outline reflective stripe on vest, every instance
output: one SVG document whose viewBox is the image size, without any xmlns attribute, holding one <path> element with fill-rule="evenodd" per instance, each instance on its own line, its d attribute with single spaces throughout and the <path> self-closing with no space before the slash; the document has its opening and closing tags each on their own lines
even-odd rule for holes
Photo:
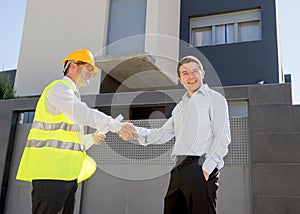
<svg viewBox="0 0 300 214">
<path fill-rule="evenodd" d="M 65 149 L 77 151 L 81 151 L 81 147 L 80 144 L 78 144 L 70 142 L 64 142 L 56 140 L 48 140 L 44 141 L 36 140 L 28 140 L 26 146 L 27 147 L 32 147 L 36 148 L 49 147 L 61 149 Z"/>
<path fill-rule="evenodd" d="M 76 124 L 68 124 L 63 122 L 61 123 L 48 123 L 37 121 L 33 121 L 32 128 L 36 128 L 42 130 L 61 130 L 77 132 L 80 132 L 80 127 Z"/>
<path fill-rule="evenodd" d="M 65 142 L 71 142 L 80 144 L 81 138 L 80 132 L 72 132 L 61 130 L 53 130 L 55 131 L 47 130 L 42 130 L 34 128 L 32 128 L 29 133 L 27 141 L 28 140 L 39 140 L 43 141 L 48 140 L 53 140 L 53 139 Z"/>
<path fill-rule="evenodd" d="M 44 146 L 53 145 L 52 143 L 44 143 L 48 141 L 51 142 L 51 141 L 62 142 L 66 142 L 75 144 L 80 144 L 80 126 L 77 124 L 69 124 L 64 122 L 58 123 L 47 123 L 34 120 L 32 126 L 32 127 L 28 136 L 28 141 L 33 141 L 35 142 L 40 141 L 42 142 L 38 145 L 45 145 L 43 146 L 38 146 L 39 148 Z M 80 146 L 78 145 L 76 146 L 69 146 L 69 148 L 80 148 Z M 48 146 L 52 147 L 64 149 L 64 147 Z M 31 142 L 26 144 L 31 145 Z"/>
</svg>

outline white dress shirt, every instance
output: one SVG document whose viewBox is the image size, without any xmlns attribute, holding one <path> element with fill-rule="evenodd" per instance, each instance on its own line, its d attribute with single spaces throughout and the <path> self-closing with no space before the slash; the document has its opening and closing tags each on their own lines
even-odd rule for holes
<svg viewBox="0 0 300 214">
<path fill-rule="evenodd" d="M 189 97 L 188 93 L 185 93 L 182 99 L 172 111 L 172 115 L 162 127 L 157 129 L 148 129 L 140 127 L 137 127 L 137 131 L 139 135 L 138 139 L 140 144 L 145 146 L 149 144 L 162 144 L 167 142 L 175 136 L 175 143 L 171 155 L 173 160 L 175 160 L 176 156 L 183 155 L 200 156 L 205 155 L 205 160 L 203 164 L 203 170 L 210 174 L 215 168 L 221 169 L 224 165 L 223 157 L 228 153 L 228 146 L 231 141 L 228 111 L 227 101 L 221 94 L 211 89 L 205 84 Z"/>
<path fill-rule="evenodd" d="M 111 131 L 115 132 L 121 129 L 122 125 L 120 122 L 105 114 L 95 109 L 89 108 L 86 103 L 85 103 L 80 100 L 80 96 L 77 88 L 73 81 L 65 76 L 61 79 L 68 81 L 72 86 L 71 90 L 67 85 L 62 83 L 58 83 L 48 92 L 47 97 L 47 102 L 46 107 L 48 112 L 53 114 L 57 114 L 62 113 L 70 119 L 76 123 L 85 126 L 89 126 L 98 130 L 103 133 L 106 133 L 107 131 Z M 78 94 L 78 97 L 75 95 Z"/>
</svg>

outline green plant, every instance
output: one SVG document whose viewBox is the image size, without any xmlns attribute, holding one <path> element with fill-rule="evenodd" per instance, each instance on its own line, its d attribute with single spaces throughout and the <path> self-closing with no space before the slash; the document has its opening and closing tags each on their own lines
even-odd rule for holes
<svg viewBox="0 0 300 214">
<path fill-rule="evenodd" d="M 10 80 L 10 79 L 9 75 L 5 75 L 5 73 L 4 72 L 0 72 L 0 99 L 10 99 L 15 98 L 15 95 L 16 91 L 13 84 Z"/>
</svg>

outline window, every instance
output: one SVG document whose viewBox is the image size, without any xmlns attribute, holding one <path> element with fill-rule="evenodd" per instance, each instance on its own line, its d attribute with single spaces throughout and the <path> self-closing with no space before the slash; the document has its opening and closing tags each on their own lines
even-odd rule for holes
<svg viewBox="0 0 300 214">
<path fill-rule="evenodd" d="M 261 20 L 260 9 L 253 10 L 243 11 L 238 12 L 223 14 L 202 17 L 190 18 L 190 34 L 191 35 L 190 42 L 192 45 L 197 47 L 224 44 L 261 40 Z"/>
<path fill-rule="evenodd" d="M 19 119 L 20 117 L 19 123 L 22 124 L 29 124 L 33 123 L 35 112 L 36 111 L 25 111 L 27 112 L 20 113 Z"/>
<path fill-rule="evenodd" d="M 203 28 L 198 28 L 194 30 L 194 42 L 195 46 L 203 46 L 210 45 L 212 41 L 211 40 L 212 35 L 212 31 L 211 27 L 201 27 Z"/>
<path fill-rule="evenodd" d="M 144 45 L 145 41 L 143 36 L 136 37 L 133 36 L 145 34 L 146 18 L 146 12 L 147 0 L 110 0 L 109 20 L 108 24 L 107 41 L 108 48 L 107 49 L 107 54 L 130 54 L 144 51 Z"/>
<path fill-rule="evenodd" d="M 215 44 L 221 44 L 230 43 L 234 42 L 234 25 L 232 24 L 224 24 L 222 25 L 217 25 L 215 28 Z"/>
<path fill-rule="evenodd" d="M 131 107 L 130 110 L 130 118 L 131 120 L 144 119 L 165 119 L 165 107 L 163 106 L 149 107 L 150 106 L 146 107 Z"/>
<path fill-rule="evenodd" d="M 247 22 L 239 23 L 239 34 L 238 32 L 239 37 L 239 41 L 243 42 L 245 41 L 249 41 L 258 40 L 258 35 L 260 35 L 259 22 L 260 21 L 251 21 Z"/>
</svg>

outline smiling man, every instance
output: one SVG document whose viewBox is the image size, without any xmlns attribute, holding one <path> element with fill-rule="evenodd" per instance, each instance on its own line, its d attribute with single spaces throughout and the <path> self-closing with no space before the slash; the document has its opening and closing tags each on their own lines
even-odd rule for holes
<svg viewBox="0 0 300 214">
<path fill-rule="evenodd" d="M 123 124 L 107 115 L 95 109 L 89 108 L 85 103 L 81 101 L 78 88 L 88 85 L 89 81 L 94 75 L 94 73 L 99 71 L 95 64 L 94 58 L 90 51 L 83 49 L 73 51 L 63 61 L 64 71 L 64 77 L 49 84 L 44 90 L 39 100 L 36 108 L 34 120 L 28 136 L 27 141 L 19 167 L 17 175 L 17 179 L 23 181 L 32 182 L 32 213 L 36 214 L 57 213 L 61 211 L 65 214 L 72 214 L 74 209 L 75 195 L 78 183 L 89 178 L 96 171 L 96 164 L 94 160 L 86 154 L 84 142 L 83 129 L 84 125 L 94 128 L 103 133 L 110 131 L 119 133 L 125 141 L 137 136 L 133 125 L 129 124 Z M 98 135 L 93 139 L 98 143 L 105 138 Z"/>
<path fill-rule="evenodd" d="M 218 187 L 219 170 L 223 167 L 224 163 L 223 159 L 228 151 L 228 146 L 231 142 L 228 111 L 226 99 L 222 95 L 208 87 L 208 85 L 203 83 L 205 72 L 201 63 L 195 56 L 186 56 L 179 61 L 177 71 L 179 80 L 187 90 L 182 99 L 176 106 L 172 112 L 172 116 L 168 120 L 161 128 L 155 129 L 149 129 L 136 127 L 139 136 L 138 139 L 140 144 L 145 146 L 149 144 L 160 144 L 165 143 L 175 136 L 175 143 L 171 154 L 174 161 L 176 161 L 176 167 L 172 168 L 170 181 L 167 193 L 164 200 L 164 214 L 171 214 L 175 213 L 186 214 L 216 214 L 216 194 Z"/>
</svg>

